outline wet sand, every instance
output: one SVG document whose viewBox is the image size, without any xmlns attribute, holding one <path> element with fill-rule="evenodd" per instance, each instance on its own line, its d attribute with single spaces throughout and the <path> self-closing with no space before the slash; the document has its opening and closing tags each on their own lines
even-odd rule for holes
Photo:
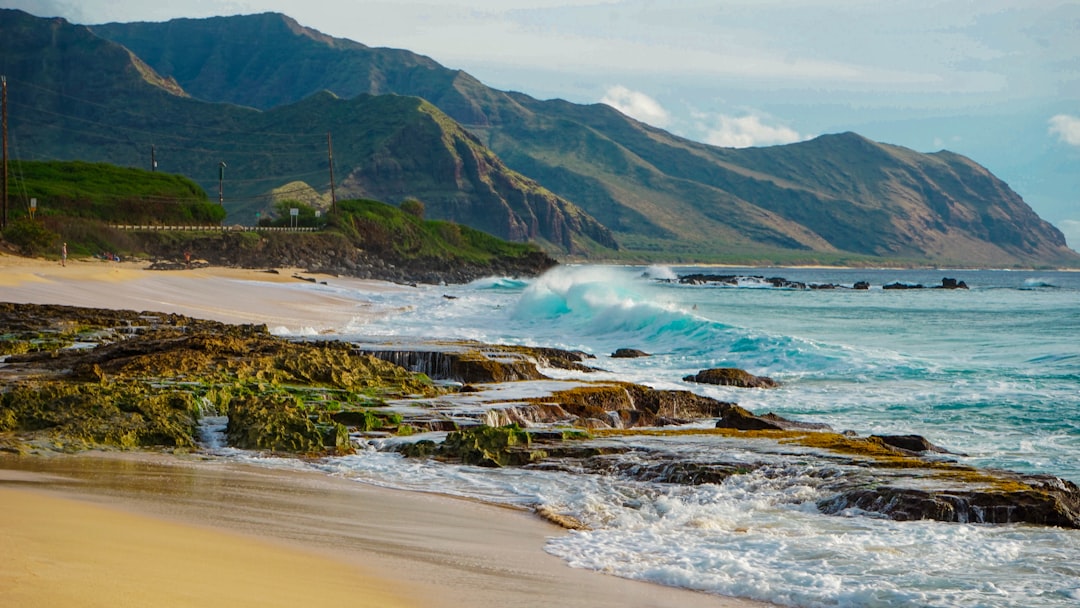
<svg viewBox="0 0 1080 608">
<path fill-rule="evenodd" d="M 182 456 L 155 454 L 96 454 L 41 457 L 0 456 L 0 546 L 5 547 L 0 573 L 0 606 L 196 606 L 200 607 L 325 605 L 454 607 L 557 606 L 568 608 L 714 608 L 756 605 L 746 602 L 620 579 L 592 571 L 573 569 L 541 550 L 546 538 L 565 532 L 526 512 L 431 494 L 394 491 L 311 472 L 288 471 Z"/>
</svg>

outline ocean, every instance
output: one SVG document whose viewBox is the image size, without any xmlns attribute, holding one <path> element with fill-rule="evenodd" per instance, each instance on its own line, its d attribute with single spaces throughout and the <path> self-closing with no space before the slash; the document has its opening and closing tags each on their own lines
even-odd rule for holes
<svg viewBox="0 0 1080 608">
<path fill-rule="evenodd" d="M 355 298 L 359 305 L 384 311 L 374 319 L 342 327 L 337 337 L 348 340 L 442 338 L 563 348 L 595 354 L 601 378 L 619 378 L 659 388 L 691 390 L 750 409 L 866 434 L 920 434 L 958 454 L 961 464 L 1055 475 L 1080 484 L 1080 273 L 1049 271 L 642 267 L 563 265 L 534 280 L 491 278 L 468 284 L 358 293 L 328 285 L 317 287 Z M 1080 600 L 1080 531 L 1024 525 L 990 525 L 891 520 L 851 510 L 825 516 L 815 506 L 826 494 L 818 464 L 777 464 L 713 484 L 681 485 L 592 472 L 529 468 L 490 469 L 403 458 L 375 439 L 356 455 L 301 463 L 218 449 L 219 455 L 275 466 L 307 467 L 366 483 L 527 506 L 546 505 L 579 518 L 590 528 L 553 537 L 545 549 L 573 566 L 661 584 L 800 607 L 830 606 L 875 607 L 923 606 L 1008 607 L 1076 606 Z M 690 384 L 681 379 L 702 369 L 732 365 L 781 381 L 779 390 L 741 389 Z M 657 438 L 655 447 L 680 459 L 702 459 L 721 449 L 737 460 L 741 447 L 736 443 L 691 436 Z M 870 290 L 778 288 L 754 276 L 847 286 L 869 281 Z M 680 285 L 676 277 L 696 273 L 745 276 L 734 285 Z M 971 289 L 881 289 L 886 283 L 940 285 L 944 276 L 961 280 Z M 609 357 L 618 348 L 637 348 L 653 355 L 639 360 Z M 581 377 L 577 372 L 550 371 L 556 378 Z"/>
</svg>

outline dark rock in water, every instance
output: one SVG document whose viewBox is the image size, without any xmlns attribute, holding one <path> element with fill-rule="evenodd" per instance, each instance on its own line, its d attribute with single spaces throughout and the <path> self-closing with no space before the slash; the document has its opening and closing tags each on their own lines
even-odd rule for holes
<svg viewBox="0 0 1080 608">
<path fill-rule="evenodd" d="M 869 290 L 870 286 L 870 283 L 866 281 L 860 281 L 853 284 L 853 289 L 858 290 Z"/>
<path fill-rule="evenodd" d="M 724 412 L 723 416 L 716 424 L 716 428 L 728 428 L 740 430 L 782 430 L 782 426 L 778 422 L 754 415 L 740 406 L 733 406 Z"/>
<path fill-rule="evenodd" d="M 778 289 L 801 290 L 821 290 L 846 289 L 841 285 L 830 283 L 808 283 L 790 280 L 782 277 L 765 277 L 761 275 L 721 275 L 699 274 L 687 274 L 679 277 L 678 282 L 684 284 L 695 285 L 708 284 L 723 285 L 735 287 L 744 283 L 760 285 L 764 283 Z"/>
<path fill-rule="evenodd" d="M 650 354 L 640 350 L 627 348 L 619 348 L 610 356 L 613 358 L 638 358 L 651 356 Z"/>
<path fill-rule="evenodd" d="M 968 289 L 966 283 L 953 278 L 943 278 L 941 285 L 931 287 L 934 289 Z M 925 286 L 921 284 L 914 284 L 898 282 L 895 282 L 883 285 L 883 289 L 890 290 L 925 289 Z"/>
<path fill-rule="evenodd" d="M 924 452 L 949 453 L 949 451 L 935 445 L 925 438 L 919 435 L 910 434 L 912 435 L 871 435 L 871 439 L 878 439 L 883 443 L 890 446 L 914 452 Z"/>
<path fill-rule="evenodd" d="M 768 413 L 760 416 L 756 415 L 737 405 L 732 404 L 730 407 L 726 408 L 721 417 L 716 424 L 716 428 L 724 428 L 740 430 L 813 430 L 818 431 L 831 430 L 828 425 L 821 423 L 811 423 L 789 420 L 772 413 Z"/>
<path fill-rule="evenodd" d="M 964 281 L 959 281 L 954 278 L 943 278 L 941 286 L 938 288 L 945 289 L 968 289 L 968 287 Z"/>
<path fill-rule="evenodd" d="M 716 284 L 732 286 L 737 286 L 744 281 L 752 281 L 760 283 L 767 283 L 773 287 L 784 289 L 808 289 L 807 283 L 791 281 L 781 277 L 766 277 L 759 275 L 720 275 L 698 274 L 680 275 L 679 282 L 683 284 L 697 285 L 702 284 Z"/>
<path fill-rule="evenodd" d="M 700 371 L 696 375 L 684 376 L 683 381 L 747 388 L 774 388 L 780 386 L 778 382 L 768 377 L 754 375 L 738 368 L 714 368 Z"/>
<path fill-rule="evenodd" d="M 1015 487 L 976 490 L 927 491 L 920 489 L 883 486 L 855 489 L 818 503 L 818 507 L 826 514 L 836 514 L 851 508 L 882 514 L 899 521 L 930 520 L 950 522 L 998 524 L 1024 523 L 1072 528 L 1080 528 L 1080 491 L 1075 484 L 1055 477 L 1021 476 Z"/>
</svg>

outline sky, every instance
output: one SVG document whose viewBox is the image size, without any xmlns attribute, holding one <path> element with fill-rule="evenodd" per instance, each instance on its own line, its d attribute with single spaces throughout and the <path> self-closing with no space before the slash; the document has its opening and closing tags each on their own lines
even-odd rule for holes
<svg viewBox="0 0 1080 608">
<path fill-rule="evenodd" d="M 746 147 L 792 143 L 827 133 L 854 131 L 871 139 L 927 152 L 947 149 L 970 157 L 1006 181 L 1039 215 L 1061 229 L 1074 249 L 1080 249 L 1080 0 L 616 0 L 349 0 L 175 0 L 157 3 L 141 0 L 0 0 L 0 7 L 19 8 L 42 17 L 59 16 L 80 24 L 280 12 L 324 33 L 374 46 L 402 48 L 428 56 L 447 67 L 464 70 L 495 89 L 519 91 L 541 99 L 559 98 L 578 103 L 606 103 L 639 120 L 694 140 L 722 146 Z"/>
</svg>

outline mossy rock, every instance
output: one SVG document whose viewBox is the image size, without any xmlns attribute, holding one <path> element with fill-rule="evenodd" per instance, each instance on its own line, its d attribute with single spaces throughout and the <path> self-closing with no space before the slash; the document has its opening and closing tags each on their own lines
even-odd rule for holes
<svg viewBox="0 0 1080 608">
<path fill-rule="evenodd" d="M 193 395 L 187 392 L 148 387 L 135 383 L 110 384 L 31 382 L 16 386 L 0 396 L 0 430 L 20 432 L 44 432 L 92 447 L 138 448 L 143 447 L 194 447 L 199 403 Z"/>
<path fill-rule="evenodd" d="M 441 456 L 458 459 L 467 464 L 492 467 L 519 466 L 538 460 L 546 456 L 543 450 L 530 450 L 531 439 L 528 433 L 515 424 L 501 427 L 478 426 L 450 433 L 437 452 Z"/>
</svg>

